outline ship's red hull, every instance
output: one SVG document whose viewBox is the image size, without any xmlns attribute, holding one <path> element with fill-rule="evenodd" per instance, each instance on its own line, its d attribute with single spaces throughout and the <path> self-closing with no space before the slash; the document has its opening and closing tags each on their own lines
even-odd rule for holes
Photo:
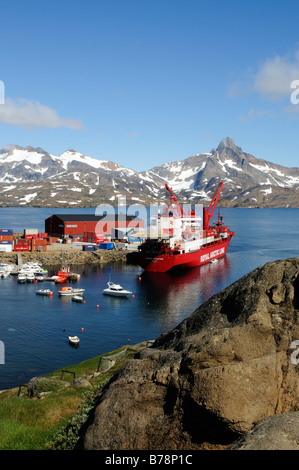
<svg viewBox="0 0 299 470">
<path fill-rule="evenodd" d="M 190 268 L 202 265 L 210 262 L 211 260 L 220 258 L 226 254 L 230 242 L 234 233 L 229 231 L 227 239 L 222 239 L 208 246 L 204 246 L 194 252 L 183 253 L 175 254 L 171 252 L 165 253 L 160 253 L 154 256 L 145 252 L 140 252 L 138 262 L 141 267 L 146 271 L 153 272 L 166 272 L 176 267 Z"/>
</svg>

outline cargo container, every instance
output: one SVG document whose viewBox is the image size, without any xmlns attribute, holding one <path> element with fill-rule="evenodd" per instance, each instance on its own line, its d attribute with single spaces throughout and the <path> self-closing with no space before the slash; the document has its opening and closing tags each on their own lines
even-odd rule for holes
<svg viewBox="0 0 299 470">
<path fill-rule="evenodd" d="M 113 249 L 115 248 L 115 244 L 112 242 L 103 242 L 105 243 L 100 243 L 98 246 L 99 249 L 104 249 L 108 250 Z"/>
<path fill-rule="evenodd" d="M 48 237 L 48 233 L 39 233 L 38 236 L 39 239 L 43 239 Z"/>
<path fill-rule="evenodd" d="M 93 245 L 83 245 L 83 251 L 93 251 L 95 250 L 95 246 Z"/>
<path fill-rule="evenodd" d="M 38 235 L 38 229 L 30 229 L 26 228 L 25 230 L 24 228 L 24 233 L 25 237 L 27 235 Z"/>
<path fill-rule="evenodd" d="M 25 237 L 25 239 L 31 240 L 34 239 L 38 239 L 38 234 L 26 234 Z"/>
<path fill-rule="evenodd" d="M 0 229 L 0 235 L 13 235 L 13 230 L 11 229 Z"/>
<path fill-rule="evenodd" d="M 1 246 L 2 245 L 6 245 L 4 244 L 8 245 L 12 245 L 13 243 L 13 241 L 9 241 L 5 240 L 7 241 L 0 241 Z"/>
<path fill-rule="evenodd" d="M 15 244 L 14 251 L 30 251 L 30 246 L 16 245 Z"/>
<path fill-rule="evenodd" d="M 22 246 L 30 246 L 31 240 L 27 239 L 16 239 L 15 241 L 15 245 Z"/>
<path fill-rule="evenodd" d="M 32 245 L 31 247 L 31 251 L 36 252 L 36 251 L 41 252 L 46 252 L 47 250 L 47 245 L 43 245 L 37 244 L 36 245 Z"/>
<path fill-rule="evenodd" d="M 43 239 L 31 239 L 31 245 L 47 245 L 47 240 Z"/>
<path fill-rule="evenodd" d="M 13 245 L 11 244 L 0 244 L 0 252 L 12 252 L 13 250 Z"/>
<path fill-rule="evenodd" d="M 0 241 L 13 241 L 13 235 L 0 235 Z"/>
</svg>

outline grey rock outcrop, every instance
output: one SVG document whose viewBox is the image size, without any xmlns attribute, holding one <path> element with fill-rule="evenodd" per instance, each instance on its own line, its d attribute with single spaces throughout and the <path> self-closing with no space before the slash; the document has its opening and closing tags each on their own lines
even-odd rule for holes
<svg viewBox="0 0 299 470">
<path fill-rule="evenodd" d="M 156 450 L 225 448 L 252 429 L 257 422 L 267 417 L 291 411 L 298 406 L 299 389 L 298 380 L 298 365 L 291 360 L 291 343 L 299 338 L 299 258 L 269 263 L 255 270 L 211 298 L 174 329 L 156 339 L 152 347 L 143 349 L 135 359 L 129 361 L 103 390 L 87 428 L 82 444 L 83 449 L 152 449 Z"/>
<path fill-rule="evenodd" d="M 255 425 L 253 429 L 244 436 L 236 441 L 228 450 L 299 450 L 299 412 L 297 411 L 265 418 Z"/>
</svg>

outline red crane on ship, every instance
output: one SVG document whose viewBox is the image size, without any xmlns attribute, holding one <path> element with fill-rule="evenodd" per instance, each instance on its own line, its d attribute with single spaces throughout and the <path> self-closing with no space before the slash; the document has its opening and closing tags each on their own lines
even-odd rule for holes
<svg viewBox="0 0 299 470">
<path fill-rule="evenodd" d="M 217 204 L 223 187 L 223 183 L 221 180 L 217 187 L 208 209 L 204 207 L 203 210 L 203 230 L 208 230 L 211 218 L 212 218 L 214 211 L 215 208 Z"/>
<path fill-rule="evenodd" d="M 169 186 L 165 182 L 165 188 L 169 191 L 170 195 L 170 206 L 175 205 L 178 212 L 183 218 L 184 214 L 183 210 L 176 197 Z"/>
</svg>

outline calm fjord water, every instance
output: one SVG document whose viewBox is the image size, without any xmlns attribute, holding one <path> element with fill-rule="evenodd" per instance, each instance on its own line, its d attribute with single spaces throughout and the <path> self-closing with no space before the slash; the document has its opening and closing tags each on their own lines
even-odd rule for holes
<svg viewBox="0 0 299 470">
<path fill-rule="evenodd" d="M 126 344 L 134 344 L 144 340 L 153 339 L 176 326 L 214 293 L 218 292 L 253 269 L 269 261 L 299 256 L 299 209 L 236 209 L 227 208 L 220 210 L 225 222 L 235 233 L 226 256 L 214 264 L 210 264 L 174 275 L 162 274 L 143 275 L 139 281 L 142 269 L 135 265 L 118 263 L 100 266 L 81 266 L 74 269 L 82 275 L 76 286 L 86 288 L 86 304 L 78 304 L 67 298 L 59 298 L 58 293 L 59 287 L 53 283 L 39 283 L 37 287 L 50 287 L 53 291 L 53 298 L 35 295 L 37 284 L 18 284 L 15 276 L 0 280 L 0 340 L 5 344 L 5 364 L 0 364 L 0 389 L 10 388 L 26 382 L 33 376 L 43 375 L 60 367 L 64 367 L 110 351 Z M 15 232 L 22 232 L 26 226 L 44 231 L 44 219 L 53 213 L 77 211 L 79 209 L 0 208 L 0 228 L 13 228 Z M 119 283 L 133 292 L 134 297 L 120 299 L 103 296 L 102 291 L 109 280 Z M 79 335 L 81 344 L 77 350 L 68 344 L 68 335 Z M 79 211 L 94 213 L 93 208 Z M 49 274 L 55 273 L 49 267 Z"/>
</svg>

